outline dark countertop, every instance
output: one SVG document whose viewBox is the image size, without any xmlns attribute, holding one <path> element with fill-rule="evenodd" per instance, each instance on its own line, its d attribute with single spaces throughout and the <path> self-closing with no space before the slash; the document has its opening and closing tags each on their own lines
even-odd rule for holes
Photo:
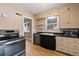
<svg viewBox="0 0 79 59">
<path fill-rule="evenodd" d="M 74 38 L 79 38 L 79 37 L 70 36 L 66 36 L 60 33 L 49 34 L 45 33 L 41 33 L 40 35 L 47 35 L 51 36 L 62 37 Z"/>
<path fill-rule="evenodd" d="M 79 37 L 73 36 L 66 36 L 62 33 L 37 33 L 40 35 L 46 35 L 59 37 L 63 37 L 74 38 L 79 38 Z"/>
<path fill-rule="evenodd" d="M 74 38 L 79 38 L 79 37 L 70 36 L 66 36 L 59 34 L 55 34 L 56 37 L 63 37 Z"/>
</svg>

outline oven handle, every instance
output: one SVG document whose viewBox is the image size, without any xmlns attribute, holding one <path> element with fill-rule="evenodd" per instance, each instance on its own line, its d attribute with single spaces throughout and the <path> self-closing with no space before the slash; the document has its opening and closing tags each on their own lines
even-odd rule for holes
<svg viewBox="0 0 79 59">
<path fill-rule="evenodd" d="M 21 39 L 20 39 L 13 41 L 5 43 L 6 44 L 10 44 L 15 43 L 26 39 L 23 38 Z"/>
</svg>

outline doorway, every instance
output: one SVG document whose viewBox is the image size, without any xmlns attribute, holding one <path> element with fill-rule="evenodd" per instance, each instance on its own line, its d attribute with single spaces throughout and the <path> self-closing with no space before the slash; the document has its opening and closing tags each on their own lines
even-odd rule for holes
<svg viewBox="0 0 79 59">
<path fill-rule="evenodd" d="M 29 18 L 25 16 L 24 15 L 23 27 L 24 36 L 25 36 L 27 40 L 32 40 L 32 20 Z"/>
</svg>

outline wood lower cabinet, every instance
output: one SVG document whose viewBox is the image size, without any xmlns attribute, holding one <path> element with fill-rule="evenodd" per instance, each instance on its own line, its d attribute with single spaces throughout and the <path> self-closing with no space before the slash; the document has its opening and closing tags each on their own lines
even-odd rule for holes
<svg viewBox="0 0 79 59">
<path fill-rule="evenodd" d="M 79 39 L 75 38 L 69 38 L 68 48 L 69 46 L 68 50 L 70 54 L 74 55 L 79 56 Z"/>
<path fill-rule="evenodd" d="M 65 39 L 62 37 L 56 37 L 56 50 L 63 52 L 68 53 L 68 49 L 67 51 L 68 45 L 68 39 L 66 37 Z"/>
<path fill-rule="evenodd" d="M 62 37 L 56 37 L 56 50 L 66 53 L 77 56 L 79 56 L 79 39 L 78 38 L 74 38 Z"/>
</svg>

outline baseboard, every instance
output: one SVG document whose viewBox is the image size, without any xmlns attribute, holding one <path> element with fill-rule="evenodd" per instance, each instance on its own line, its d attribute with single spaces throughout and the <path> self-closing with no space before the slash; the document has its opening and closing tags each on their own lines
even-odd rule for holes
<svg viewBox="0 0 79 59">
<path fill-rule="evenodd" d="M 65 54 L 69 56 L 75 56 L 64 52 L 63 52 L 56 50 L 58 52 Z"/>
</svg>

